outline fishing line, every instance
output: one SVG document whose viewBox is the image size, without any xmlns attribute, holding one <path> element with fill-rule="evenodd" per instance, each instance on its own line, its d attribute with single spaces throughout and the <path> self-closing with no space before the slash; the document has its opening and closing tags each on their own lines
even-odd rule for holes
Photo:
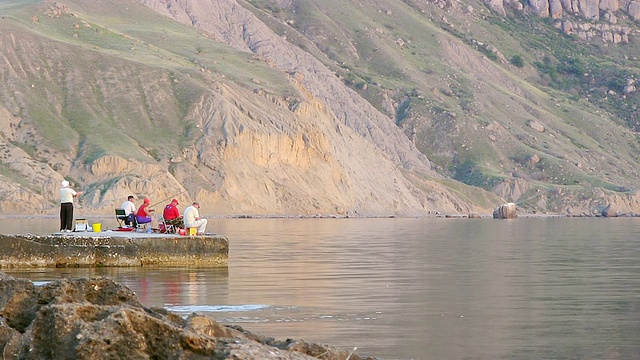
<svg viewBox="0 0 640 360">
<path fill-rule="evenodd" d="M 162 203 L 179 195 L 187 191 L 185 190 L 182 191 L 178 193 L 168 197 L 151 205 L 149 205 L 150 208 Z"/>
</svg>

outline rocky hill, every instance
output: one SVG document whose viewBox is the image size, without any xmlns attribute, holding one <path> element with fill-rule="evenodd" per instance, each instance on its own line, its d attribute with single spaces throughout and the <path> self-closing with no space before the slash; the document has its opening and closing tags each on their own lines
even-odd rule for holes
<svg viewBox="0 0 640 360">
<path fill-rule="evenodd" d="M 599 10 L 597 19 L 585 15 L 587 1 L 561 13 L 538 11 L 543 4 L 407 1 L 269 1 L 195 0 L 179 2 L 156 0 L 75 1 L 6 1 L 0 4 L 0 76 L 0 212 L 5 213 L 56 213 L 58 185 L 64 177 L 84 192 L 77 210 L 83 213 L 109 213 L 130 193 L 160 201 L 172 197 L 203 202 L 203 212 L 222 214 L 343 214 L 364 216 L 486 212 L 508 199 L 527 211 L 590 214 L 611 203 L 624 212 L 640 212 L 636 188 L 639 175 L 635 79 L 639 70 L 628 54 L 637 54 L 638 35 L 632 3 Z"/>
</svg>

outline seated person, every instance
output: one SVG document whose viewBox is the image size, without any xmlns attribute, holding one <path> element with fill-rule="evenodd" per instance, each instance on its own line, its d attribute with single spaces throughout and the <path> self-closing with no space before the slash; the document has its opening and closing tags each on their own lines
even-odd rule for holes
<svg viewBox="0 0 640 360">
<path fill-rule="evenodd" d="M 184 222 L 186 228 L 197 227 L 197 235 L 203 235 L 206 229 L 207 219 L 200 218 L 199 210 L 200 206 L 198 202 L 194 202 L 192 206 L 190 206 L 185 210 L 184 215 Z"/>
<path fill-rule="evenodd" d="M 133 204 L 134 197 L 133 195 L 129 195 L 126 200 L 121 206 L 121 210 L 122 208 L 125 212 L 125 216 L 118 217 L 123 220 L 124 220 L 125 225 L 131 226 L 131 222 L 129 219 L 129 214 L 134 213 L 136 212 L 136 208 L 134 202 Z"/>
<path fill-rule="evenodd" d="M 183 218 L 180 214 L 177 205 L 179 204 L 177 199 L 173 198 L 171 202 L 164 207 L 163 214 L 164 219 L 167 224 L 183 228 L 184 226 Z"/>
<path fill-rule="evenodd" d="M 136 217 L 138 224 L 149 224 L 152 226 L 153 217 L 152 219 L 151 213 L 155 210 L 149 208 L 150 203 L 150 199 L 149 198 L 145 198 L 143 203 L 139 208 L 136 214 Z"/>
</svg>

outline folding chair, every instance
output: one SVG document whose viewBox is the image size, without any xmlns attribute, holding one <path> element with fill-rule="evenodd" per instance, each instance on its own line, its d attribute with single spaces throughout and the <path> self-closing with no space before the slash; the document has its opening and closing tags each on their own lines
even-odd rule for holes
<svg viewBox="0 0 640 360">
<path fill-rule="evenodd" d="M 162 215 L 157 215 L 158 226 L 160 233 L 175 234 L 176 232 L 175 226 L 167 222 Z"/>
<path fill-rule="evenodd" d="M 121 228 L 122 228 L 125 222 L 126 219 L 127 221 L 127 216 L 125 210 L 123 209 L 115 209 L 115 215 L 118 223 L 118 227 Z"/>
<path fill-rule="evenodd" d="M 138 232 L 142 231 L 143 233 L 146 229 L 147 224 L 151 227 L 150 223 L 141 224 L 138 223 L 136 215 L 133 213 L 128 214 L 128 219 L 130 223 L 130 225 L 134 230 L 134 231 Z"/>
</svg>

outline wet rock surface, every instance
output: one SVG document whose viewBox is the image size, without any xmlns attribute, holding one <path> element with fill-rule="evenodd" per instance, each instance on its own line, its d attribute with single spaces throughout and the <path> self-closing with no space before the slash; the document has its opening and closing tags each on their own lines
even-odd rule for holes
<svg viewBox="0 0 640 360">
<path fill-rule="evenodd" d="M 517 214 L 516 204 L 514 203 L 507 203 L 502 205 L 495 209 L 493 214 L 493 218 L 502 219 L 514 219 L 518 217 Z"/>
<path fill-rule="evenodd" d="M 149 265 L 163 265 L 182 266 L 187 265 L 210 266 L 227 266 L 229 243 L 226 237 L 219 235 L 211 235 L 191 237 L 173 235 L 157 234 L 122 233 L 116 231 L 96 233 L 71 233 L 64 235 L 53 234 L 48 236 L 26 235 L 8 235 L 0 234 L 0 267 L 123 267 Z"/>
<path fill-rule="evenodd" d="M 107 278 L 79 279 L 64 279 L 41 286 L 36 286 L 28 280 L 16 278 L 0 273 L 0 353 L 3 359 L 312 359 L 351 360 L 374 359 L 330 346 L 289 339 L 282 341 L 249 332 L 238 326 L 221 325 L 214 319 L 204 314 L 194 313 L 185 319 L 162 308 L 146 308 L 137 299 L 135 293 L 125 286 L 118 284 Z"/>
</svg>

